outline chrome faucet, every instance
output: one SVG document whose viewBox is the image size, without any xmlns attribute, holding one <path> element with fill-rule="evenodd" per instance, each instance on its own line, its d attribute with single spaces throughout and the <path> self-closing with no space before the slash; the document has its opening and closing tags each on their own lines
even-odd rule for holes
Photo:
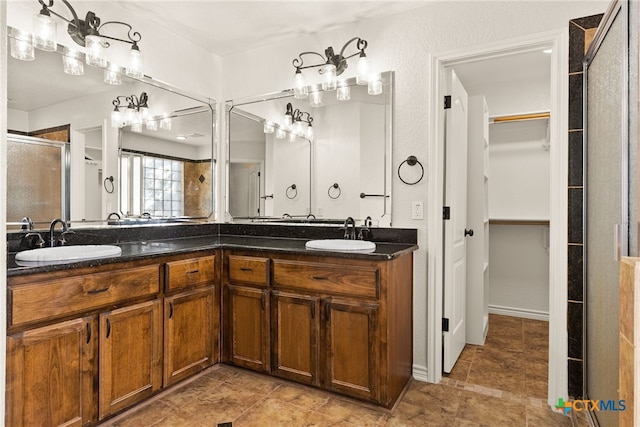
<svg viewBox="0 0 640 427">
<path fill-rule="evenodd" d="M 344 238 L 347 239 L 355 240 L 356 238 L 356 231 L 355 220 L 351 217 L 349 217 L 345 220 L 344 225 L 345 234 L 344 232 Z M 348 230 L 351 228 L 351 231 Z"/>
<path fill-rule="evenodd" d="M 65 236 L 67 234 L 76 234 L 72 231 L 68 230 L 67 224 L 64 220 L 60 218 L 56 218 L 51 222 L 49 230 L 49 247 L 56 247 L 55 232 L 55 227 L 58 223 L 62 224 L 62 233 L 60 241 L 61 245 L 63 245 L 66 243 Z"/>
<path fill-rule="evenodd" d="M 24 224 L 21 227 L 22 230 L 26 230 L 31 231 L 34 229 L 34 224 L 30 217 L 22 217 L 24 218 L 20 221 Z"/>
</svg>

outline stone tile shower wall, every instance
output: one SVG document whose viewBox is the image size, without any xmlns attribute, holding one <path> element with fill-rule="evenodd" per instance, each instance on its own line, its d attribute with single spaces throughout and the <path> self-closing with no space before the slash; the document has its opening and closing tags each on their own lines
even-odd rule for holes
<svg viewBox="0 0 640 427">
<path fill-rule="evenodd" d="M 568 342 L 568 392 L 570 397 L 580 399 L 583 395 L 583 314 L 585 309 L 583 263 L 584 256 L 583 221 L 583 68 L 583 60 L 603 14 L 575 19 L 569 22 L 569 132 L 568 221 L 568 295 L 567 320 Z"/>
</svg>

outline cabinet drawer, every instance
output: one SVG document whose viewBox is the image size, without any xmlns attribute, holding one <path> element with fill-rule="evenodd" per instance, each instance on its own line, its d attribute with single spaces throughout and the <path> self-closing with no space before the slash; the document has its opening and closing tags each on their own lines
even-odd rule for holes
<svg viewBox="0 0 640 427">
<path fill-rule="evenodd" d="M 377 267 L 313 263 L 309 262 L 284 260 L 273 260 L 273 279 L 275 287 L 282 287 L 293 288 L 329 294 L 349 295 L 375 298 L 379 297 L 379 271 Z"/>
<path fill-rule="evenodd" d="M 159 285 L 160 281 L 158 265 L 146 266 L 99 273 L 82 275 L 18 286 L 9 289 L 10 307 L 9 324 L 13 326 L 24 323 L 28 323 L 85 311 L 127 300 L 154 294 L 159 292 Z"/>
<path fill-rule="evenodd" d="M 228 268 L 229 280 L 232 282 L 238 282 L 262 285 L 267 286 L 268 280 L 269 268 L 268 270 L 269 258 L 251 257 L 230 255 L 228 258 Z"/>
<path fill-rule="evenodd" d="M 166 263 L 166 291 L 168 292 L 179 289 L 195 286 L 199 284 L 207 284 L 214 281 L 214 264 L 215 256 L 208 256 L 175 261 Z"/>
</svg>

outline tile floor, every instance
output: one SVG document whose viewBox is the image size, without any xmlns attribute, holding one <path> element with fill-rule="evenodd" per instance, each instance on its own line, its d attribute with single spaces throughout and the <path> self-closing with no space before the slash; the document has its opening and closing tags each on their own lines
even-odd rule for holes
<svg viewBox="0 0 640 427">
<path fill-rule="evenodd" d="M 516 427 L 573 426 L 571 419 L 552 412 L 546 403 L 546 386 L 548 327 L 547 322 L 491 315 L 489 335 L 484 346 L 467 346 L 453 370 L 439 385 L 412 381 L 404 395 L 392 412 L 354 400 L 230 366 L 219 364 L 188 382 L 162 393 L 143 406 L 124 413 L 103 425 L 114 427 L 178 426 L 201 427 L 215 427 L 219 424 L 232 422 L 233 427 L 256 426 L 398 426 Z"/>
</svg>

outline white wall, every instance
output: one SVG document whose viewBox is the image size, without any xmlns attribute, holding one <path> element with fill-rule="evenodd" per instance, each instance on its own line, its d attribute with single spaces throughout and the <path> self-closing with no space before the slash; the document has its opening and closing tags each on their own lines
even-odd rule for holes
<svg viewBox="0 0 640 427">
<path fill-rule="evenodd" d="M 410 155 L 416 155 L 426 168 L 430 168 L 430 159 L 426 158 L 429 144 L 428 116 L 434 113 L 428 110 L 427 95 L 432 78 L 429 74 L 429 55 L 460 48 L 561 28 L 567 28 L 569 19 L 605 12 L 608 2 L 585 1 L 500 1 L 452 2 L 429 2 L 422 8 L 405 13 L 365 22 L 361 21 L 335 30 L 314 34 L 224 58 L 222 66 L 223 99 L 242 98 L 292 87 L 294 71 L 291 62 L 300 52 L 312 50 L 322 52 L 330 45 L 339 50 L 345 41 L 357 35 L 370 43 L 366 53 L 375 67 L 382 71 L 391 70 L 396 71 L 393 150 L 393 168 Z M 420 248 L 414 255 L 414 374 L 421 378 L 426 376 L 427 349 L 426 314 L 427 259 L 430 253 L 441 248 L 426 248 L 426 231 L 429 212 L 429 202 L 426 198 L 427 186 L 426 178 L 414 186 L 403 185 L 394 174 L 393 186 L 393 224 L 397 227 L 417 228 Z M 425 220 L 411 220 L 410 209 L 411 201 L 425 201 Z M 353 78 L 355 67 L 350 67 L 342 76 Z M 306 73 L 309 80 L 314 73 Z"/>
</svg>

